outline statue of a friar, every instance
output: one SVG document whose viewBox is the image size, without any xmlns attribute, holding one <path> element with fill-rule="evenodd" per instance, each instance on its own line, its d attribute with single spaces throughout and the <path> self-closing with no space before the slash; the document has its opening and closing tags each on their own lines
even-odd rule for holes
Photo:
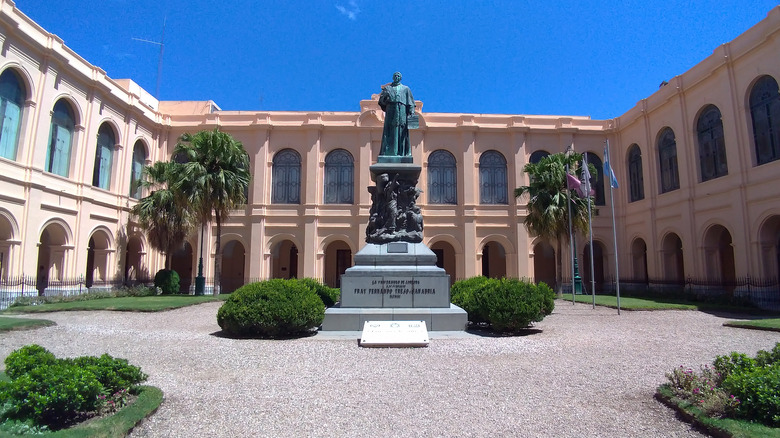
<svg viewBox="0 0 780 438">
<path fill-rule="evenodd" d="M 384 127 L 380 152 L 380 156 L 411 156 L 408 121 L 415 112 L 415 104 L 410 88 L 401 84 L 402 74 L 396 71 L 393 75 L 393 82 L 382 86 L 382 90 L 378 102 L 380 107 L 385 113 Z"/>
</svg>

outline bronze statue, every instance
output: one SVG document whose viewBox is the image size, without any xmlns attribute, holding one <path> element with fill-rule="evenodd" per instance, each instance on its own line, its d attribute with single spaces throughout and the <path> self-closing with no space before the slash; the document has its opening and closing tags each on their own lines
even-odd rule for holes
<svg viewBox="0 0 780 438">
<path fill-rule="evenodd" d="M 393 82 L 382 86 L 382 91 L 378 100 L 379 105 L 385 113 L 384 125 L 380 152 L 380 156 L 411 156 L 411 151 L 408 126 L 408 119 L 415 113 L 415 103 L 410 88 L 400 83 L 402 76 L 400 72 L 394 72 L 393 77 Z"/>
</svg>

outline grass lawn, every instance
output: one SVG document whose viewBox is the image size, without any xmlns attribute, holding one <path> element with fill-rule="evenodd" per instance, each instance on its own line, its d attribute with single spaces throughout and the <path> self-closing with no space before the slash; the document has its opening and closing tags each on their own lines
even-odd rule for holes
<svg viewBox="0 0 780 438">
<path fill-rule="evenodd" d="M 0 316 L 0 332 L 14 330 L 30 329 L 53 325 L 56 324 L 52 321 L 40 319 L 17 318 Z"/>
<path fill-rule="evenodd" d="M 620 298 L 620 308 L 624 310 L 698 310 L 697 304 L 683 302 L 679 301 L 669 300 L 623 297 Z M 617 308 L 617 297 L 608 295 L 596 295 L 595 299 L 596 305 L 614 308 Z M 592 295 L 575 295 L 575 302 L 591 304 L 594 301 Z M 564 294 L 558 301 L 572 301 L 572 294 Z"/>
<path fill-rule="evenodd" d="M 742 320 L 738 321 L 731 321 L 724 323 L 724 326 L 743 328 L 763 330 L 774 331 L 780 332 L 780 318 L 774 318 L 772 319 Z"/>
<path fill-rule="evenodd" d="M 688 301 L 680 299 L 668 298 L 653 298 L 649 297 L 639 298 L 622 296 L 620 300 L 620 308 L 623 310 L 694 310 L 716 312 L 722 312 L 742 314 L 770 316 L 777 316 L 777 312 L 772 312 L 755 308 L 740 306 L 713 303 Z M 596 295 L 596 305 L 613 308 L 617 308 L 617 297 L 610 295 Z M 575 302 L 591 304 L 593 301 L 592 295 L 575 295 Z M 572 301 L 572 295 L 568 293 L 557 299 L 570 302 Z M 751 324 L 759 321 L 750 321 Z"/>
<path fill-rule="evenodd" d="M 211 296 L 174 295 L 135 297 L 105 298 L 82 301 L 76 301 L 26 306 L 13 307 L 6 309 L 3 313 L 38 313 L 59 311 L 88 310 L 104 310 L 150 312 L 163 311 L 208 302 L 227 300 L 228 294 L 222 294 L 217 297 Z"/>
</svg>

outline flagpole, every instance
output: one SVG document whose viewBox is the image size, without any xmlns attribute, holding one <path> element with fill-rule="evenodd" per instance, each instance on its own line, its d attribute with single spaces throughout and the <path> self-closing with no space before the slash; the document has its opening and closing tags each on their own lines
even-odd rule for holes
<svg viewBox="0 0 780 438">
<path fill-rule="evenodd" d="M 616 227 L 614 207 L 613 186 L 613 172 L 611 166 L 609 163 L 609 142 L 607 138 L 605 142 L 606 145 L 605 150 L 605 162 L 608 164 L 604 167 L 609 167 L 609 174 L 607 177 L 609 178 L 610 196 L 610 201 L 612 216 L 613 236 L 613 240 L 615 259 L 616 296 L 617 300 L 617 311 L 619 316 L 621 311 L 620 300 L 619 273 L 619 260 L 617 248 L 617 242 Z"/>
<path fill-rule="evenodd" d="M 571 282 L 572 304 L 575 305 L 575 290 L 574 267 L 574 249 L 572 245 L 573 240 L 572 231 L 571 204 L 571 189 L 568 188 L 568 180 L 566 184 L 567 190 L 568 226 L 569 228 L 569 241 L 571 261 L 571 265 L 572 273 Z M 566 167 L 566 173 L 568 178 L 569 172 L 569 165 L 567 162 Z"/>
<path fill-rule="evenodd" d="M 585 167 L 584 172 L 585 176 L 586 189 L 588 204 L 588 215 L 589 237 L 590 265 L 591 278 L 592 308 L 595 309 L 595 284 L 594 271 L 593 248 L 592 216 L 591 205 L 591 194 L 590 173 L 588 168 L 587 155 L 587 151 L 583 155 L 583 162 Z"/>
</svg>

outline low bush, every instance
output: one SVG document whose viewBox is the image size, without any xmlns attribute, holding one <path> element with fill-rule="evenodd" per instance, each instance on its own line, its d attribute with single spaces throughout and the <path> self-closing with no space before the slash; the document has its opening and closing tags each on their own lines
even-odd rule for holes
<svg viewBox="0 0 780 438">
<path fill-rule="evenodd" d="M 98 396 L 102 394 L 103 387 L 92 372 L 65 362 L 60 362 L 55 364 L 39 366 L 9 382 L 0 382 L 0 397 L 3 402 L 10 402 L 12 407 L 5 415 L 9 418 L 20 420 L 31 420 L 34 424 L 47 426 L 52 429 L 58 429 L 80 421 L 81 415 L 95 410 L 98 404 Z"/>
<path fill-rule="evenodd" d="M 135 386 L 146 380 L 148 376 L 141 371 L 139 367 L 130 364 L 124 359 L 114 358 L 106 353 L 99 357 L 89 356 L 80 357 L 68 361 L 78 367 L 89 371 L 93 373 L 104 388 L 107 393 L 114 394 Z"/>
<path fill-rule="evenodd" d="M 452 288 L 452 302 L 465 310 L 468 314 L 469 320 L 474 324 L 488 323 L 493 330 L 500 332 L 515 332 L 527 328 L 534 322 L 539 322 L 553 311 L 555 294 L 550 287 L 543 283 L 535 284 L 514 279 L 492 279 L 481 277 L 477 277 L 455 283 Z"/>
<path fill-rule="evenodd" d="M 306 333 L 319 326 L 323 322 L 325 306 L 319 296 L 311 289 L 297 280 L 275 279 L 246 285 L 233 292 L 219 310 L 217 316 L 217 322 L 224 331 L 234 336 L 271 338 L 291 336 Z"/>
<path fill-rule="evenodd" d="M 774 427 L 780 427 L 780 364 L 774 364 L 767 367 L 760 367 L 747 371 L 735 373 L 727 377 L 723 382 L 724 389 L 740 400 L 737 410 L 738 416 Z"/>
<path fill-rule="evenodd" d="M 329 287 L 316 280 L 309 278 L 298 279 L 298 281 L 313 290 L 320 298 L 326 307 L 332 307 L 335 303 L 339 301 L 340 295 L 340 289 Z"/>
<path fill-rule="evenodd" d="M 5 360 L 6 373 L 11 380 L 15 379 L 40 366 L 57 364 L 56 356 L 40 345 L 31 344 L 14 351 L 7 356 Z"/>
<path fill-rule="evenodd" d="M 488 323 L 487 315 L 482 313 L 482 308 L 476 298 L 480 295 L 483 288 L 493 280 L 482 276 L 476 276 L 468 279 L 457 281 L 452 285 L 450 291 L 452 303 L 464 309 L 468 314 L 469 320 L 473 323 Z"/>
<path fill-rule="evenodd" d="M 760 367 L 767 367 L 780 362 L 780 343 L 778 343 L 772 350 L 768 352 L 764 350 L 760 350 L 757 354 L 755 360 L 755 364 Z"/>
<path fill-rule="evenodd" d="M 780 360 L 780 342 L 770 352 L 760 350 L 754 359 L 742 353 L 733 352 L 715 359 L 712 367 L 704 366 L 699 373 L 682 366 L 666 375 L 669 382 L 666 386 L 679 398 L 702 410 L 706 415 L 716 418 L 727 417 L 754 422 L 758 422 L 771 427 L 780 427 Z"/>
<path fill-rule="evenodd" d="M 713 363 L 714 368 L 719 375 L 719 381 L 715 383 L 719 384 L 731 374 L 749 372 L 755 369 L 756 365 L 756 361 L 743 353 L 732 352 L 728 355 L 718 356 Z"/>
<path fill-rule="evenodd" d="M 156 274 L 154 280 L 154 284 L 156 288 L 159 288 L 162 294 L 176 294 L 180 292 L 180 278 L 178 273 L 173 270 L 161 269 Z"/>
<path fill-rule="evenodd" d="M 111 413 L 126 403 L 128 392 L 148 377 L 138 367 L 131 365 L 124 359 L 117 359 L 105 354 L 100 357 L 85 356 L 74 359 L 58 359 L 50 352 L 41 346 L 33 344 L 21 348 L 9 354 L 5 361 L 6 373 L 11 381 L 0 381 L 0 431 L 34 431 L 42 428 L 60 429 L 100 413 Z"/>
</svg>

